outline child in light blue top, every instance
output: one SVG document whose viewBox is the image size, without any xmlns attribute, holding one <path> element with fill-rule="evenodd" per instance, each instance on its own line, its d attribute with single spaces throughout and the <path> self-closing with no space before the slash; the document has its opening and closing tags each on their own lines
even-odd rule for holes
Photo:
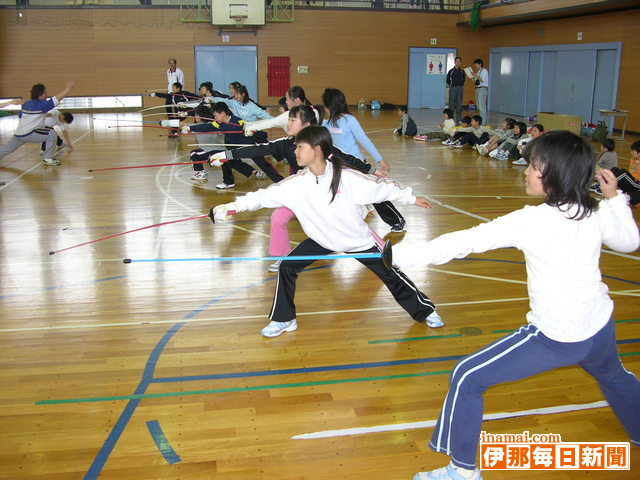
<svg viewBox="0 0 640 480">
<path fill-rule="evenodd" d="M 326 88 L 322 96 L 323 103 L 329 112 L 329 119 L 324 121 L 323 124 L 330 132 L 334 143 L 339 149 L 364 161 L 365 158 L 360 149 L 358 144 L 362 145 L 373 158 L 375 162 L 380 163 L 380 167 L 387 172 L 390 171 L 390 166 L 384 160 L 371 141 L 367 136 L 356 118 L 352 116 L 349 112 L 345 96 L 341 90 L 330 88 Z"/>
<path fill-rule="evenodd" d="M 234 115 L 241 118 L 247 122 L 252 122 L 261 119 L 268 119 L 273 117 L 266 111 L 257 106 L 249 97 L 248 91 L 245 86 L 239 85 L 235 90 L 234 98 L 228 99 L 220 97 L 215 97 L 215 101 L 219 101 L 225 103 L 231 110 Z"/>
</svg>

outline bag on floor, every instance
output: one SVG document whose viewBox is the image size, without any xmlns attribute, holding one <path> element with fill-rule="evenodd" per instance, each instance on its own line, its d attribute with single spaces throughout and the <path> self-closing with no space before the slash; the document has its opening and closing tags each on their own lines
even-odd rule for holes
<svg viewBox="0 0 640 480">
<path fill-rule="evenodd" d="M 608 129 L 606 125 L 603 121 L 599 121 L 596 126 L 591 136 L 591 140 L 594 142 L 602 142 L 608 135 Z"/>
</svg>

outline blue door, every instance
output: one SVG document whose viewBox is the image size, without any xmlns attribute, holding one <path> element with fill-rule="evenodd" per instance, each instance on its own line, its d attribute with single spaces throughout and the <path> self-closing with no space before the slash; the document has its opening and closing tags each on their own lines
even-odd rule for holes
<svg viewBox="0 0 640 480">
<path fill-rule="evenodd" d="M 503 52 L 492 52 L 490 57 L 489 110 L 520 116 L 525 116 L 527 96 L 526 92 L 529 58 L 529 52 L 505 51 Z"/>
<path fill-rule="evenodd" d="M 578 115 L 585 121 L 591 118 L 596 66 L 597 50 L 569 50 L 567 51 L 559 51 L 557 58 L 558 66 L 561 66 L 561 74 L 556 76 L 554 85 L 555 101 L 555 111 L 568 115 Z"/>
<path fill-rule="evenodd" d="M 443 108 L 448 102 L 448 94 L 446 86 L 446 75 L 449 69 L 453 67 L 455 57 L 457 53 L 457 49 L 437 48 L 427 48 L 411 47 L 409 53 L 409 71 L 408 100 L 407 104 L 409 108 Z"/>
<path fill-rule="evenodd" d="M 618 60 L 618 51 L 611 49 L 597 50 L 597 64 L 591 118 L 593 122 L 602 120 L 607 123 L 610 131 L 612 132 L 614 117 L 601 117 L 599 110 L 610 110 L 616 107 L 615 102 L 617 91 L 616 64 Z M 619 123 L 618 127 L 622 126 Z"/>
<path fill-rule="evenodd" d="M 212 82 L 215 89 L 228 94 L 228 84 L 237 81 L 246 86 L 251 98 L 258 101 L 257 65 L 257 46 L 195 46 L 195 66 L 196 88 L 202 83 L 206 81 Z"/>
</svg>

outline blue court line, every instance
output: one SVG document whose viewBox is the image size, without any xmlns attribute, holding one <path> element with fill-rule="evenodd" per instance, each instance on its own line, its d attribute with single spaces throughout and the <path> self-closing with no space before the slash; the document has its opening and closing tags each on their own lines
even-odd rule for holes
<svg viewBox="0 0 640 480">
<path fill-rule="evenodd" d="M 152 420 L 146 422 L 150 434 L 162 455 L 169 464 L 174 464 L 180 462 L 181 460 L 169 443 L 160 426 L 158 420 Z"/>
<path fill-rule="evenodd" d="M 472 261 L 483 261 L 490 262 L 505 263 L 520 264 L 525 265 L 526 262 L 509 260 L 495 259 L 476 258 L 472 258 L 466 257 L 468 258 L 457 259 L 455 260 Z M 602 275 L 602 277 L 618 281 L 635 285 L 640 285 L 640 282 L 636 282 L 631 280 L 624 279 L 607 275 Z"/>
<path fill-rule="evenodd" d="M 119 418 L 107 437 L 87 472 L 83 478 L 86 480 L 94 480 L 98 478 L 105 464 L 133 415 L 141 399 L 130 399 L 124 409 Z M 175 323 L 164 335 L 158 342 L 152 351 L 146 363 L 140 383 L 134 392 L 134 395 L 144 394 L 153 380 L 153 375 L 158 359 L 164 348 L 173 336 L 185 323 Z M 216 297 L 195 310 L 186 315 L 183 319 L 188 319 L 192 318 L 209 306 L 219 301 L 228 297 L 231 293 Z M 235 293 L 259 284 L 275 280 L 277 277 L 275 276 L 233 291 Z M 330 266 L 322 266 L 304 270 L 304 271 L 325 268 Z"/>
<path fill-rule="evenodd" d="M 640 343 L 640 338 L 633 338 L 635 339 L 631 339 L 617 340 L 616 343 L 619 344 L 627 344 L 636 343 Z"/>
<path fill-rule="evenodd" d="M 140 399 L 133 399 L 128 401 L 126 406 L 113 428 L 106 439 L 84 477 L 85 480 L 93 480 L 98 478 L 106 462 L 140 402 Z M 143 376 L 134 394 L 144 394 L 149 386 L 160 355 L 167 344 L 178 330 L 185 324 L 183 323 L 176 323 L 162 337 L 155 346 L 148 359 L 144 369 Z"/>
<path fill-rule="evenodd" d="M 421 364 L 461 359 L 466 355 L 451 355 L 453 356 L 431 357 L 393 361 L 374 362 L 354 364 L 349 364 L 287 369 L 226 373 L 218 374 L 198 375 L 178 377 L 170 377 L 156 378 L 152 379 L 152 383 L 164 383 L 194 381 L 220 379 L 239 378 L 294 374 L 350 370 L 391 366 Z"/>
<path fill-rule="evenodd" d="M 84 478 L 86 480 L 95 480 L 101 472 L 106 462 L 136 409 L 141 399 L 130 399 L 127 404 L 121 415 L 106 439 Z M 158 383 L 152 377 L 159 356 L 166 345 L 171 338 L 185 323 L 178 323 L 165 333 L 151 353 L 147 362 L 142 379 L 137 389 L 135 390 L 134 395 L 143 394 L 151 383 Z M 189 319 L 194 317 L 203 311 L 209 306 L 233 294 L 248 288 L 264 283 L 275 280 L 276 276 L 239 288 L 220 297 L 215 298 L 185 316 L 184 319 Z M 314 270 L 322 268 L 328 268 L 329 266 L 309 268 L 308 270 Z"/>
<path fill-rule="evenodd" d="M 216 297 L 209 301 L 198 307 L 188 314 L 182 319 L 186 320 L 191 319 L 201 313 L 205 310 L 210 306 L 218 302 L 236 294 L 242 291 L 277 279 L 277 275 L 266 279 L 261 280 L 245 286 L 237 288 L 221 296 Z M 320 269 L 329 268 L 330 264 L 326 266 L 314 267 L 308 268 L 302 271 L 311 271 Z"/>
</svg>

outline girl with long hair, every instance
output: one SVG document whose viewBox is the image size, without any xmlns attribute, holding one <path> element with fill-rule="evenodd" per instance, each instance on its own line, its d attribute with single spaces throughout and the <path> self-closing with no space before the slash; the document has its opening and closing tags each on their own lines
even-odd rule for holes
<svg viewBox="0 0 640 480">
<path fill-rule="evenodd" d="M 427 209 L 431 205 L 424 197 L 414 197 L 410 188 L 402 186 L 390 180 L 379 179 L 344 166 L 342 159 L 332 154 L 333 143 L 329 132 L 321 126 L 309 126 L 299 131 L 296 137 L 296 162 L 303 168 L 297 174 L 267 188 L 236 198 L 235 202 L 216 206 L 213 210 L 216 221 L 228 220 L 230 211 L 240 212 L 284 206 L 293 211 L 308 238 L 295 247 L 287 256 L 329 255 L 333 252 L 371 253 L 380 251 L 378 244 L 362 215 L 361 205 L 389 200 L 396 200 L 404 204 L 413 204 Z M 433 326 L 442 326 L 442 321 L 436 312 L 434 304 L 397 268 L 386 270 L 381 258 L 366 258 L 357 260 L 374 272 L 385 284 L 396 300 L 416 321 Z M 274 337 L 297 329 L 296 313 L 294 298 L 298 274 L 315 260 L 293 260 L 283 262 L 279 270 L 275 296 L 270 315 L 270 323 L 261 331 L 264 337 Z"/>
</svg>

